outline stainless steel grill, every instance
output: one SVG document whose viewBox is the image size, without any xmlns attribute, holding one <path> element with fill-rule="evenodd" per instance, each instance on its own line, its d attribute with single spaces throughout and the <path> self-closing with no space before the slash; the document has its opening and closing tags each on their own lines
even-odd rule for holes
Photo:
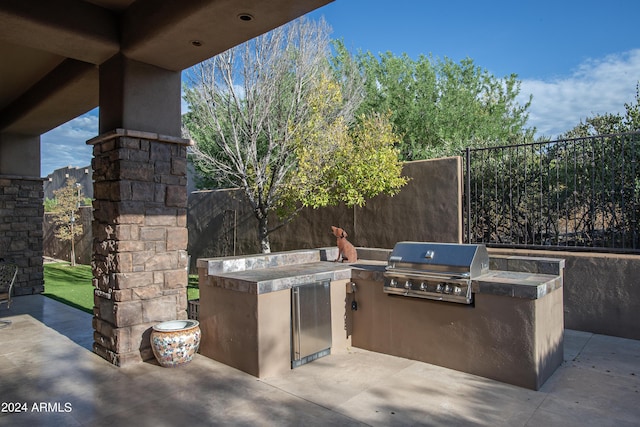
<svg viewBox="0 0 640 427">
<path fill-rule="evenodd" d="M 489 270 L 489 258 L 485 245 L 418 242 L 398 242 L 395 246 L 389 257 L 385 273 L 384 292 L 391 294 L 468 304 L 473 303 L 473 295 L 471 289 L 471 281 Z"/>
</svg>

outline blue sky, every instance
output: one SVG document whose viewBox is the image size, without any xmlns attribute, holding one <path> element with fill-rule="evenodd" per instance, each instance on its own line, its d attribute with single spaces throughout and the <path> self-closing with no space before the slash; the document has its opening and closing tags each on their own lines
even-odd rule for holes
<svg viewBox="0 0 640 427">
<path fill-rule="evenodd" d="M 398 55 L 406 53 L 414 59 L 422 54 L 442 58 L 447 57 L 457 62 L 469 56 L 478 65 L 499 78 L 515 73 L 521 82 L 522 103 L 533 94 L 528 126 L 538 128 L 537 135 L 553 137 L 571 128 L 587 117 L 597 114 L 623 112 L 625 104 L 635 100 L 636 83 L 640 80 L 640 37 L 638 31 L 638 18 L 640 14 L 640 0 L 610 0 L 606 2 L 590 0 L 495 0 L 484 2 L 473 0 L 431 1 L 427 0 L 337 0 L 307 16 L 313 19 L 323 17 L 333 29 L 332 38 L 341 38 L 351 51 L 389 52 Z M 66 166 L 85 166 L 90 164 L 92 150 L 84 142 L 97 135 L 98 127 L 97 111 L 95 110 L 42 135 L 42 175 L 46 176 L 55 169 Z"/>
</svg>

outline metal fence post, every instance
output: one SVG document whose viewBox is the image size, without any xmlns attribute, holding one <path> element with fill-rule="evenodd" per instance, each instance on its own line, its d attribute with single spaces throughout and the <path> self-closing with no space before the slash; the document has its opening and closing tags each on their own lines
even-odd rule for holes
<svg viewBox="0 0 640 427">
<path fill-rule="evenodd" d="M 466 219 L 466 243 L 471 243 L 471 196 L 470 192 L 471 186 L 470 182 L 471 178 L 470 167 L 470 149 L 468 146 L 465 151 L 465 197 Z M 464 230 L 464 223 L 463 228 Z"/>
</svg>

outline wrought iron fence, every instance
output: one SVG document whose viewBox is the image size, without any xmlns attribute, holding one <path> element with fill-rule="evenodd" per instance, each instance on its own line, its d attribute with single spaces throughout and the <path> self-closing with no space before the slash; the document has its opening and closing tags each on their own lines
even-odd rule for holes
<svg viewBox="0 0 640 427">
<path fill-rule="evenodd" d="M 640 253 L 638 222 L 640 218 L 640 132 L 517 145 L 465 150 L 465 233 L 467 243 L 484 243 L 488 246 L 501 246 L 543 249 L 582 250 Z"/>
</svg>

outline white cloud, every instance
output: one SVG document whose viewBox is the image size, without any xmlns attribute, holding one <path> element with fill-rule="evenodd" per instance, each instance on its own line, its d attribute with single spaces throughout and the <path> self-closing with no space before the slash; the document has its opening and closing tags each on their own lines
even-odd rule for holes
<svg viewBox="0 0 640 427">
<path fill-rule="evenodd" d="M 537 127 L 537 136 L 547 136 L 553 138 L 577 125 L 580 121 L 598 114 L 624 112 L 624 104 L 634 102 L 637 83 L 640 79 L 640 48 L 625 53 L 610 55 L 603 58 L 585 60 L 570 76 L 547 80 L 523 80 L 521 88 L 521 103 L 530 94 L 534 95 L 530 110 L 529 125 Z"/>
<path fill-rule="evenodd" d="M 86 141 L 98 135 L 98 117 L 95 110 L 80 117 L 78 117 L 42 135 L 41 140 L 41 175 L 46 176 L 56 169 L 68 166 L 82 167 L 90 165 L 92 157 L 92 147 L 87 145 Z"/>
</svg>

